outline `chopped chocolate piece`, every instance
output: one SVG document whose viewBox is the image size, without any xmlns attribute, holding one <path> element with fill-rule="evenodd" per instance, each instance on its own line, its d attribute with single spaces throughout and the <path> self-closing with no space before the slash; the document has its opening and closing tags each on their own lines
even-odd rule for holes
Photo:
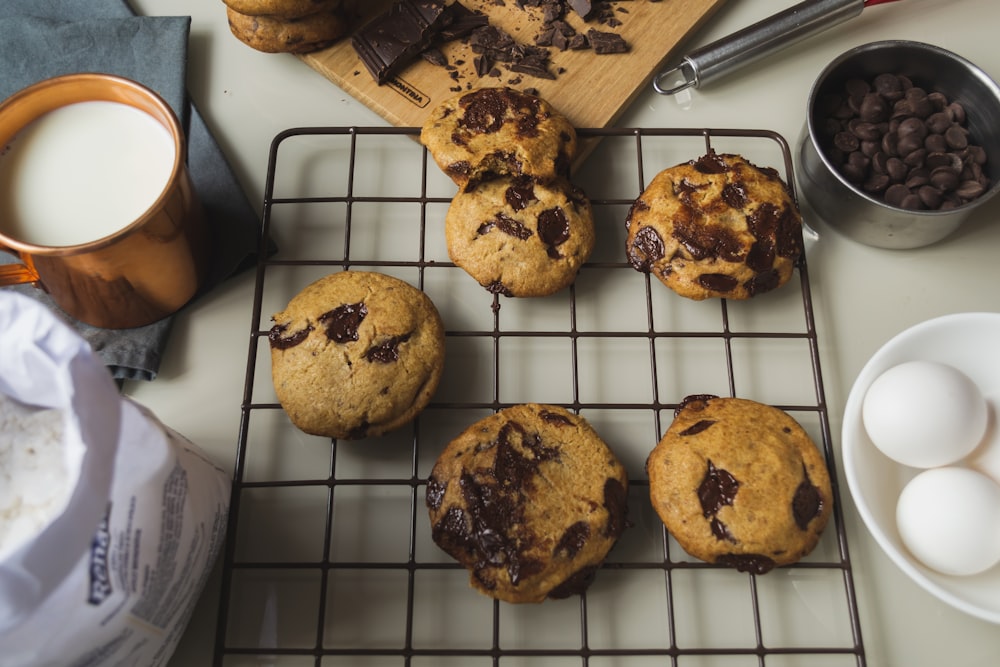
<svg viewBox="0 0 1000 667">
<path fill-rule="evenodd" d="M 526 74 L 540 78 L 553 80 L 557 77 L 548 70 L 548 53 L 543 54 L 528 54 L 514 61 L 510 66 L 510 70 L 516 72 Z"/>
<path fill-rule="evenodd" d="M 469 43 L 473 52 L 489 56 L 493 61 L 510 62 L 514 61 L 514 51 L 517 46 L 516 42 L 509 34 L 494 26 L 489 25 L 475 30 L 470 34 Z"/>
<path fill-rule="evenodd" d="M 439 31 L 435 41 L 444 43 L 464 37 L 476 29 L 488 25 L 488 16 L 478 11 L 472 11 L 459 2 L 454 2 L 444 10 L 448 16 L 448 24 Z"/>
<path fill-rule="evenodd" d="M 381 85 L 385 83 L 429 45 L 449 20 L 444 0 L 395 0 L 390 8 L 359 29 L 352 37 L 352 45 L 373 78 Z"/>
<path fill-rule="evenodd" d="M 479 77 L 482 77 L 489 73 L 492 68 L 492 64 L 489 58 L 483 55 L 479 55 L 474 57 L 474 64 L 476 72 Z"/>
<path fill-rule="evenodd" d="M 444 67 L 448 65 L 447 59 L 443 52 L 439 49 L 434 47 L 423 50 L 420 55 L 423 59 L 428 62 L 435 65 Z"/>
<path fill-rule="evenodd" d="M 596 54 L 605 54 L 624 53 L 629 50 L 628 45 L 622 37 L 616 33 L 601 31 L 594 29 L 590 29 L 587 33 L 587 37 L 591 46 Z"/>
<path fill-rule="evenodd" d="M 576 12 L 581 18 L 586 19 L 593 12 L 594 8 L 593 3 L 589 0 L 566 0 L 566 4 Z"/>
<path fill-rule="evenodd" d="M 358 328 L 368 313 L 367 308 L 363 301 L 355 304 L 344 304 L 319 316 L 319 321 L 326 329 L 326 334 L 329 339 L 342 344 L 359 340 Z"/>
</svg>

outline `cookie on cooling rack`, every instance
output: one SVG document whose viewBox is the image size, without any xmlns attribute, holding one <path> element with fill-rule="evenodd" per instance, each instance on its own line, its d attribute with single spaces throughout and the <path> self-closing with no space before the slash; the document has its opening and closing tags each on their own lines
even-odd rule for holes
<svg viewBox="0 0 1000 667">
<path fill-rule="evenodd" d="M 278 399 L 294 425 L 307 433 L 335 438 L 355 439 L 379 435 L 408 423 L 426 406 L 439 384 L 444 362 L 445 332 L 437 310 L 424 292 L 397 278 L 379 273 L 350 270 L 331 274 L 307 286 L 289 302 L 286 308 L 272 316 L 274 324 L 269 333 L 273 382 Z"/>
<path fill-rule="evenodd" d="M 794 563 L 812 551 L 832 513 L 833 498 L 829 474 L 822 454 L 801 426 L 788 414 L 777 408 L 745 399 L 693 396 L 684 399 L 667 431 L 649 456 L 646 464 L 653 507 L 672 536 L 690 555 L 707 562 L 724 564 L 744 571 L 763 574 L 778 566 Z"/>
<path fill-rule="evenodd" d="M 420 138 L 440 168 L 462 189 L 471 189 L 480 182 L 496 176 L 526 176 L 543 183 L 568 174 L 577 144 L 576 132 L 568 120 L 543 99 L 505 87 L 478 88 L 449 98 L 431 111 L 421 130 Z"/>
<path fill-rule="evenodd" d="M 426 498 L 434 542 L 470 571 L 471 586 L 489 597 L 513 603 L 540 602 L 548 598 L 561 598 L 580 593 L 590 585 L 601 563 L 626 527 L 627 476 L 622 465 L 585 419 L 560 407 L 535 404 L 514 405 L 471 425 L 443 449 L 429 477 Z"/>
<path fill-rule="evenodd" d="M 243 13 L 227 5 L 227 19 L 232 34 L 241 41 L 256 50 L 268 53 L 288 53 L 301 54 L 310 53 L 330 46 L 349 32 L 350 27 L 338 3 L 331 9 L 325 9 L 302 16 L 291 17 L 272 15 L 252 15 Z"/>
<path fill-rule="evenodd" d="M 669 168 L 657 174 L 631 207 L 626 222 L 628 232 L 626 246 L 627 259 L 636 270 L 650 273 L 680 295 L 697 300 L 713 297 L 745 299 L 776 289 L 788 281 L 803 251 L 801 214 L 786 185 L 774 169 L 757 167 L 738 155 L 710 152 L 701 158 Z"/>
<path fill-rule="evenodd" d="M 457 193 L 449 207 L 445 222 L 446 243 L 450 258 L 489 291 L 513 297 L 545 296 L 560 290 L 572 283 L 583 263 L 589 258 L 595 244 L 595 233 L 590 202 L 583 191 L 561 178 L 547 184 L 537 183 L 526 177 L 513 178 L 505 177 L 481 183 L 476 189 Z"/>
</svg>

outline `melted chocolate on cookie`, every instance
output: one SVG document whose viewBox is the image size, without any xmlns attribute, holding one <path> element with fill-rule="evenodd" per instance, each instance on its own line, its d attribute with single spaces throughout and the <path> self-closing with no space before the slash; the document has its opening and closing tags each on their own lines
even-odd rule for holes
<svg viewBox="0 0 1000 667">
<path fill-rule="evenodd" d="M 506 121 L 508 112 L 512 113 L 517 122 L 516 126 L 518 135 L 524 137 L 537 136 L 540 111 L 540 102 L 537 98 L 506 88 L 486 88 L 471 93 L 461 98 L 459 104 L 465 111 L 459 122 L 459 126 L 473 132 L 489 134 L 499 131 Z"/>
<path fill-rule="evenodd" d="M 517 212 L 523 210 L 528 206 L 531 201 L 536 199 L 532 182 L 528 179 L 519 179 L 505 191 L 505 200 L 510 207 Z"/>
<path fill-rule="evenodd" d="M 797 525 L 802 530 L 806 530 L 810 521 L 821 513 L 824 506 L 821 492 L 809 479 L 807 468 L 803 464 L 803 480 L 797 488 L 793 498 L 792 505 L 793 515 Z"/>
<path fill-rule="evenodd" d="M 284 324 L 279 325 L 275 324 L 270 330 L 268 334 L 269 343 L 271 348 L 284 350 L 296 346 L 305 340 L 313 329 L 311 325 L 285 336 L 288 326 Z"/>
<path fill-rule="evenodd" d="M 326 334 L 329 339 L 342 344 L 357 341 L 359 337 L 358 328 L 368 313 L 367 308 L 363 302 L 352 304 L 345 304 L 323 314 L 318 318 L 320 323 L 325 326 Z"/>
<path fill-rule="evenodd" d="M 365 358 L 370 362 L 391 363 L 399 360 L 399 345 L 409 340 L 412 336 L 412 332 L 403 335 L 391 337 L 383 342 L 373 346 L 365 352 Z"/>
<path fill-rule="evenodd" d="M 628 247 L 628 260 L 632 267 L 639 271 L 648 273 L 651 269 L 653 264 L 664 257 L 665 249 L 663 241 L 658 232 L 653 227 L 644 227 L 636 233 L 633 243 Z"/>
<path fill-rule="evenodd" d="M 538 231 L 540 239 L 546 244 L 548 256 L 553 259 L 557 259 L 561 257 L 557 247 L 567 241 L 570 235 L 569 222 L 562 208 L 551 208 L 539 214 L 538 223 Z"/>
</svg>

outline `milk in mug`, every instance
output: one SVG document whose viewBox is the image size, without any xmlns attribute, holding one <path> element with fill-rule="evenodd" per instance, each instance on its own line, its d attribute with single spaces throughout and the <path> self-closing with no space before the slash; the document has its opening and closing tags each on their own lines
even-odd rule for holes
<svg viewBox="0 0 1000 667">
<path fill-rule="evenodd" d="M 127 104 L 107 101 L 85 101 L 71 104 L 51 111 L 19 131 L 6 147 L 0 147 L 0 231 L 12 239 L 41 246 L 69 246 L 90 242 L 109 236 L 137 219 L 158 199 L 169 181 L 175 158 L 175 148 L 170 132 L 150 115 Z"/>
</svg>

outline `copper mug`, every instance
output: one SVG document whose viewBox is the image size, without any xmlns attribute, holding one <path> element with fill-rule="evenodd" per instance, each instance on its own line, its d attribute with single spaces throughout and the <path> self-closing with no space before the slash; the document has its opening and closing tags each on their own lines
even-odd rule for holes
<svg viewBox="0 0 1000 667">
<path fill-rule="evenodd" d="M 142 111 L 166 130 L 173 144 L 173 163 L 163 187 L 144 210 L 96 238 L 59 245 L 16 238 L 32 225 L 31 219 L 17 221 L 17 228 L 0 209 L 0 248 L 16 256 L 20 263 L 0 265 L 0 286 L 31 283 L 47 292 L 58 307 L 81 322 L 104 328 L 130 328 L 152 323 L 176 312 L 197 293 L 207 272 L 209 243 L 202 207 L 195 193 L 186 164 L 186 143 L 182 129 L 171 107 L 156 93 L 129 79 L 98 73 L 82 73 L 50 78 L 21 90 L 0 103 L 0 161 L 8 153 L 22 131 L 44 115 L 80 102 L 117 102 Z"/>
</svg>

